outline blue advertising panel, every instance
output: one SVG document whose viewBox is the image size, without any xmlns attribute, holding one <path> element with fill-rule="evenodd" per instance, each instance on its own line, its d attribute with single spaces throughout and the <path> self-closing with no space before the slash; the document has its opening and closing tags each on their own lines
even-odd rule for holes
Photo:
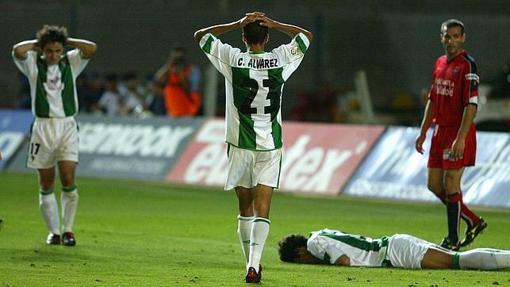
<svg viewBox="0 0 510 287">
<path fill-rule="evenodd" d="M 0 170 L 4 168 L 6 164 L 18 149 L 23 142 L 29 131 L 32 120 L 32 115 L 30 111 L 22 110 L 24 111 L 8 110 L 0 109 L 0 149 L 2 156 L 2 160 L 0 160 Z"/>
<path fill-rule="evenodd" d="M 200 124 L 204 122 L 202 118 L 180 118 L 156 117 L 143 119 L 132 117 L 108 117 L 85 115 L 78 115 L 77 120 L 79 127 L 79 164 L 77 170 L 77 176 L 155 180 L 163 180 Z M 9 166 L 10 170 L 25 172 L 31 171 L 26 166 L 26 156 L 22 151 L 12 162 Z M 24 145 L 28 148 L 28 143 Z"/>
<path fill-rule="evenodd" d="M 438 199 L 426 188 L 427 174 L 427 163 L 430 144 L 431 132 L 429 131 L 424 147 L 425 151 L 424 155 L 417 153 L 414 147 L 416 137 L 420 131 L 416 128 L 402 127 L 389 127 L 358 169 L 347 185 L 343 192 L 347 195 L 424 201 L 434 201 Z M 510 192 L 508 188 L 510 181 L 510 134 L 503 133 L 477 132 L 477 157 L 476 166 L 466 168 L 463 176 L 462 189 L 464 202 L 469 204 L 504 207 L 510 207 Z"/>
</svg>

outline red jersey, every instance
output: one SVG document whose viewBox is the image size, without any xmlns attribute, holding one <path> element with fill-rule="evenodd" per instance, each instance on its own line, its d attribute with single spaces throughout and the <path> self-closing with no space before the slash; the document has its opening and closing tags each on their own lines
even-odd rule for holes
<svg viewBox="0 0 510 287">
<path fill-rule="evenodd" d="M 479 78 L 477 67 L 473 58 L 464 51 L 449 61 L 446 55 L 439 57 L 436 62 L 434 67 L 432 84 L 428 96 L 434 105 L 434 116 L 436 124 L 448 126 L 460 126 L 465 106 L 471 103 L 477 105 Z"/>
</svg>

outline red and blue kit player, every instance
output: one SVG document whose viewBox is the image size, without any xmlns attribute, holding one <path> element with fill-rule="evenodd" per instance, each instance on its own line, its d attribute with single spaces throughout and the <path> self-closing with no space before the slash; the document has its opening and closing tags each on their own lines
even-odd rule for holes
<svg viewBox="0 0 510 287">
<path fill-rule="evenodd" d="M 416 140 L 415 147 L 418 152 L 423 153 L 423 143 L 426 137 L 426 132 L 435 121 L 435 128 L 431 142 L 431 146 L 428 164 L 428 178 L 427 187 L 447 206 L 448 235 L 441 241 L 441 246 L 449 249 L 456 250 L 469 244 L 475 239 L 477 235 L 487 227 L 487 223 L 467 207 L 462 201 L 461 180 L 465 166 L 475 166 L 476 148 L 476 129 L 473 121 L 477 111 L 479 76 L 475 60 L 463 49 L 466 37 L 463 23 L 455 19 L 450 19 L 441 24 L 441 42 L 445 50 L 445 54 L 437 59 L 434 67 L 432 83 L 429 93 L 427 105 L 420 129 L 420 133 Z M 464 239 L 460 242 L 459 237 L 460 217 L 466 222 L 467 227 Z"/>
</svg>

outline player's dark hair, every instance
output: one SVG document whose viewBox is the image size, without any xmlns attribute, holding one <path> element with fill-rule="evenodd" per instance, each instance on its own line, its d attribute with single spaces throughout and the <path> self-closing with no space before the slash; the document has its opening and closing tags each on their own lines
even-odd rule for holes
<svg viewBox="0 0 510 287">
<path fill-rule="evenodd" d="M 264 42 L 268 33 L 268 27 L 259 24 L 263 21 L 259 20 L 256 20 L 258 21 L 251 22 L 244 26 L 243 29 L 243 33 L 248 44 L 260 44 Z"/>
<path fill-rule="evenodd" d="M 460 20 L 454 19 L 449 19 L 447 20 L 441 24 L 441 33 L 442 33 L 447 29 L 453 27 L 460 27 L 461 29 L 461 34 L 464 34 L 464 24 Z"/>
<path fill-rule="evenodd" d="M 280 259 L 285 262 L 295 262 L 295 258 L 297 257 L 298 253 L 296 249 L 300 247 L 307 247 L 307 238 L 301 235 L 288 235 L 279 242 L 279 251 Z"/>
<path fill-rule="evenodd" d="M 37 41 L 39 47 L 44 48 L 46 44 L 56 42 L 60 42 L 63 46 L 65 45 L 67 41 L 68 35 L 67 29 L 64 27 L 57 26 L 53 25 L 44 25 L 43 28 L 38 31 L 37 31 L 36 35 Z"/>
</svg>

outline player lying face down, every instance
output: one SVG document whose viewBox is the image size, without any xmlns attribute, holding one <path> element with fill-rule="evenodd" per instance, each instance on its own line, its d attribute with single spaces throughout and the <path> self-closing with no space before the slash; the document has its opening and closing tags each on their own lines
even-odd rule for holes
<svg viewBox="0 0 510 287">
<path fill-rule="evenodd" d="M 309 238 L 296 234 L 287 236 L 279 242 L 279 249 L 280 259 L 285 262 L 309 264 L 327 264 L 343 266 L 384 267 L 393 267 L 413 269 L 429 268 L 440 269 L 477 269 L 488 270 L 510 268 L 510 251 L 485 248 L 480 248 L 462 252 L 454 252 L 443 248 L 437 245 L 413 236 L 404 234 L 397 234 L 376 239 L 359 235 L 355 235 L 336 230 L 323 229 L 311 233 Z"/>
</svg>

